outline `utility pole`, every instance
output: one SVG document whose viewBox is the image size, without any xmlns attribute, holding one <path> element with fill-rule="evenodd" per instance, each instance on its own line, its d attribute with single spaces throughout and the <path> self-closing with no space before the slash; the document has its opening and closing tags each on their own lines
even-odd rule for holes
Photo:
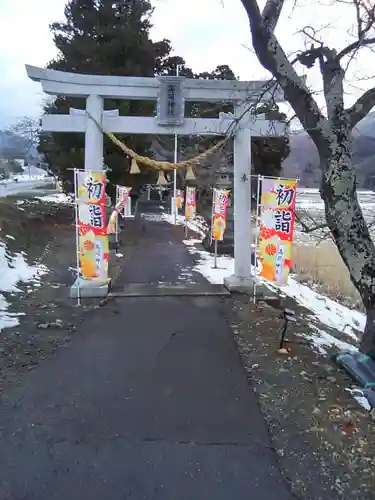
<svg viewBox="0 0 375 500">
<path fill-rule="evenodd" d="M 172 201 L 172 205 L 171 209 L 172 213 L 173 223 L 175 226 L 177 223 L 177 201 L 176 197 L 177 193 L 177 170 L 175 167 L 174 172 L 173 195 Z M 174 163 L 176 164 L 178 160 L 178 136 L 176 133 L 174 136 Z M 183 65 L 176 64 L 176 76 L 179 76 L 180 69 L 182 69 Z"/>
</svg>

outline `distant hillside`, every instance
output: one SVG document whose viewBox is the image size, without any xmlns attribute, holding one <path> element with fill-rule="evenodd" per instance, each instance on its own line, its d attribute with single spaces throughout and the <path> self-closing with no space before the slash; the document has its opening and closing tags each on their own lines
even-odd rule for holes
<svg viewBox="0 0 375 500">
<path fill-rule="evenodd" d="M 9 159 L 16 158 L 22 158 L 29 162 L 38 159 L 39 155 L 37 151 L 35 146 L 29 147 L 28 141 L 20 135 L 14 133 L 9 131 L 0 131 L 0 157 Z"/>
<path fill-rule="evenodd" d="M 317 150 L 314 144 L 308 135 L 304 131 L 296 133 L 291 136 L 291 154 L 284 162 L 284 175 L 288 177 L 299 177 L 301 185 L 308 187 L 318 187 L 320 182 L 319 158 Z M 358 187 L 375 189 L 375 113 L 373 112 L 360 122 L 353 133 L 353 160 L 356 167 L 358 183 Z"/>
</svg>

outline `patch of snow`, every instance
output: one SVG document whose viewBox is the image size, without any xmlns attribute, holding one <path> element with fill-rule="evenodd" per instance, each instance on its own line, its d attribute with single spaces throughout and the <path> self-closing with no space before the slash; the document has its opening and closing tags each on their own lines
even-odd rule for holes
<svg viewBox="0 0 375 500">
<path fill-rule="evenodd" d="M 188 229 L 198 234 L 203 238 L 204 238 L 208 231 L 208 227 L 205 221 L 202 216 L 197 216 L 195 219 L 187 221 L 187 225 Z M 173 225 L 173 219 L 172 215 L 165 212 L 159 213 L 142 213 L 141 216 L 144 220 L 155 222 L 167 222 Z M 176 218 L 176 225 L 183 226 L 186 224 L 185 217 L 179 213 Z"/>
<path fill-rule="evenodd" d="M 1 292 L 14 293 L 21 292 L 17 285 L 20 282 L 27 282 L 32 283 L 34 287 L 40 286 L 39 280 L 41 276 L 47 272 L 46 267 L 40 264 L 34 265 L 29 265 L 21 253 L 17 253 L 11 256 L 7 250 L 5 244 L 0 242 L 0 331 L 4 328 L 14 326 L 18 324 L 17 314 L 7 312 L 8 304 L 4 296 Z"/>
<path fill-rule="evenodd" d="M 207 235 L 208 227 L 203 217 L 197 215 L 195 218 L 187 221 L 187 225 L 188 229 L 198 234 L 203 238 Z M 172 215 L 165 212 L 161 214 L 161 220 L 169 223 L 173 225 L 173 219 Z M 176 224 L 182 226 L 186 224 L 185 216 L 178 214 L 176 218 Z"/>
<path fill-rule="evenodd" d="M 8 304 L 5 298 L 0 294 L 0 331 L 1 331 L 6 328 L 10 328 L 18 325 L 19 324 L 18 315 L 14 313 L 12 313 L 7 310 L 8 308 Z"/>
<path fill-rule="evenodd" d="M 9 179 L 10 181 L 23 182 L 46 180 L 48 176 L 44 173 L 45 174 L 35 174 L 37 175 L 22 174 L 16 175 Z M 53 182 L 53 178 L 49 177 L 48 178 L 49 182 Z"/>
<path fill-rule="evenodd" d="M 194 246 L 202 242 L 200 241 L 202 240 L 194 239 L 190 239 L 188 240 L 183 240 L 183 244 L 187 246 Z"/>
<path fill-rule="evenodd" d="M 20 292 L 16 285 L 19 282 L 31 282 L 29 281 L 37 282 L 42 275 L 46 273 L 47 269 L 42 265 L 29 265 L 21 253 L 17 253 L 13 256 L 10 256 L 4 244 L 0 242 L 0 292 Z"/>
<path fill-rule="evenodd" d="M 352 389 L 350 388 L 345 388 L 345 391 L 350 393 L 351 395 L 359 404 L 362 407 L 367 411 L 371 411 L 371 406 L 361 389 L 357 388 Z"/>
<path fill-rule="evenodd" d="M 17 200 L 15 201 L 15 205 L 17 206 L 28 205 L 37 204 L 40 202 L 37 200 L 30 199 L 27 199 L 23 200 Z"/>
<path fill-rule="evenodd" d="M 73 197 L 64 193 L 53 193 L 55 194 L 44 195 L 46 196 L 37 197 L 37 199 L 41 200 L 41 201 L 46 203 L 63 204 L 69 205 L 73 204 Z"/>
<path fill-rule="evenodd" d="M 162 222 L 166 220 L 165 216 L 167 215 L 163 213 L 141 213 L 141 218 L 145 219 L 147 221 L 158 222 Z"/>
<path fill-rule="evenodd" d="M 5 197 L 10 195 L 14 195 L 18 193 L 24 193 L 28 191 L 33 190 L 39 187 L 47 185 L 53 183 L 53 179 L 47 176 L 36 176 L 35 178 L 26 176 L 24 177 L 22 176 L 18 182 L 15 182 L 14 179 L 8 179 L 5 181 L 0 181 L 0 197 Z"/>
<path fill-rule="evenodd" d="M 366 318 L 365 314 L 350 309 L 298 282 L 294 279 L 290 277 L 286 286 L 280 287 L 265 281 L 264 282 L 270 289 L 275 288 L 280 290 L 297 301 L 298 304 L 311 311 L 318 318 L 321 323 L 326 325 L 348 335 L 355 340 L 358 340 L 358 332 L 363 332 L 365 327 Z"/>
<path fill-rule="evenodd" d="M 317 351 L 321 354 L 327 355 L 328 353 L 325 348 L 334 347 L 341 351 L 357 351 L 358 349 L 353 345 L 347 342 L 338 339 L 332 335 L 314 325 L 310 324 L 309 326 L 315 331 L 303 335 L 303 337 L 310 341 Z"/>
<path fill-rule="evenodd" d="M 234 272 L 234 260 L 231 256 L 219 255 L 217 258 L 217 268 L 214 268 L 214 259 L 213 255 L 203 249 L 199 249 L 194 246 L 188 246 L 187 249 L 190 254 L 193 255 L 196 262 L 192 270 L 199 273 L 211 283 L 218 284 L 222 284 L 225 278 L 233 274 Z"/>
<path fill-rule="evenodd" d="M 180 268 L 180 273 L 178 279 L 178 281 L 186 283 L 196 283 L 194 279 L 193 272 L 192 274 L 191 269 L 183 267 Z"/>
</svg>

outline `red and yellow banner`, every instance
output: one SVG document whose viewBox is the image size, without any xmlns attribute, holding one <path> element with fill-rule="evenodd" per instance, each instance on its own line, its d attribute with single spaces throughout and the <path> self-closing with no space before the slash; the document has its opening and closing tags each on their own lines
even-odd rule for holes
<svg viewBox="0 0 375 500">
<path fill-rule="evenodd" d="M 196 212 L 196 192 L 195 187 L 187 187 L 186 190 L 185 211 L 185 219 L 188 220 L 195 218 Z"/>
<path fill-rule="evenodd" d="M 104 172 L 76 171 L 76 188 L 78 208 L 78 248 L 80 264 L 80 272 L 84 279 L 104 282 L 108 281 L 109 248 L 107 232 L 105 198 L 106 178 Z"/>
<path fill-rule="evenodd" d="M 259 260 L 261 264 L 261 269 L 260 276 L 281 286 L 286 285 L 292 265 L 292 247 L 295 217 L 296 192 L 297 184 L 296 180 L 266 179 L 262 179 L 261 214 L 259 238 Z"/>
<path fill-rule="evenodd" d="M 182 208 L 184 200 L 184 195 L 183 190 L 176 190 L 176 206 L 178 210 Z"/>
<path fill-rule="evenodd" d="M 123 207 L 125 207 L 126 206 L 128 202 L 130 197 L 131 187 L 123 186 L 118 186 L 117 190 L 117 194 L 116 207 L 119 205 Z"/>
<path fill-rule="evenodd" d="M 213 203 L 212 224 L 212 228 L 211 228 L 213 240 L 222 241 L 224 237 L 224 233 L 226 229 L 226 212 L 228 204 L 229 196 L 229 190 L 217 189 L 215 188 L 213 192 Z"/>
<path fill-rule="evenodd" d="M 107 229 L 107 234 L 114 234 L 117 232 L 118 218 L 119 213 L 125 219 L 125 212 L 127 204 L 131 203 L 130 198 L 131 187 L 121 186 L 117 186 L 116 197 L 116 202 L 115 207 L 110 216 Z"/>
</svg>

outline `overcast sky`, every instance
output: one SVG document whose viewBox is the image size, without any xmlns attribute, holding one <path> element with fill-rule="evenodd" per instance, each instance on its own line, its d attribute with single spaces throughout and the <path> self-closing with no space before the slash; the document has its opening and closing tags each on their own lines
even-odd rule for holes
<svg viewBox="0 0 375 500">
<path fill-rule="evenodd" d="M 154 0 L 155 7 L 153 39 L 170 38 L 176 54 L 183 56 L 191 67 L 197 71 L 214 69 L 218 64 L 228 64 L 242 80 L 259 79 L 267 76 L 251 50 L 251 41 L 247 18 L 240 0 L 224 0 L 224 8 L 219 0 Z M 25 63 L 42 67 L 57 54 L 48 28 L 50 23 L 64 20 L 63 11 L 66 0 L 0 0 L 0 128 L 15 122 L 20 116 L 40 116 L 43 95 L 38 84 L 28 80 L 24 67 Z M 342 4 L 319 6 L 311 0 L 297 0 L 301 2 L 295 6 L 295 0 L 286 0 L 286 7 L 276 33 L 288 53 L 294 51 L 299 47 L 303 47 L 303 37 L 298 31 L 304 26 L 311 23 L 316 29 L 329 24 L 322 34 L 333 46 L 340 47 L 350 39 L 351 20 L 355 18 L 349 7 Z M 347 104 L 351 103 L 362 91 L 375 83 L 374 79 L 361 80 L 362 75 L 375 74 L 369 53 L 364 52 L 358 61 L 352 64 L 347 87 Z M 316 69 L 310 73 L 309 83 L 318 91 L 320 79 Z M 340 22 L 336 21 L 340 15 Z"/>
</svg>

